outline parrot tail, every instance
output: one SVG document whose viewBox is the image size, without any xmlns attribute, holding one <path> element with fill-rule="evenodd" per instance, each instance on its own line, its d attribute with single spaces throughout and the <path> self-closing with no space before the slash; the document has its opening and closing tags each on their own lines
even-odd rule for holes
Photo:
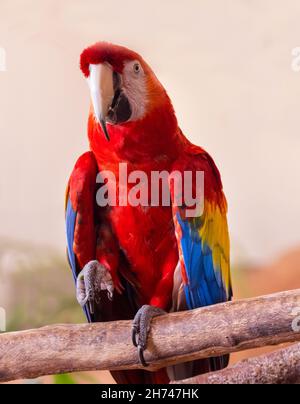
<svg viewBox="0 0 300 404">
<path fill-rule="evenodd" d="M 185 363 L 162 369 L 156 372 L 151 372 L 140 370 L 117 371 L 111 372 L 112 377 L 114 378 L 117 384 L 168 384 L 172 381 L 184 380 L 198 375 L 216 371 L 226 368 L 228 366 L 230 355 L 224 356 Z"/>
<path fill-rule="evenodd" d="M 230 357 L 229 355 L 225 355 L 220 357 L 198 360 L 191 362 L 175 365 L 167 368 L 167 373 L 170 380 L 175 381 L 179 381 L 191 378 L 199 375 L 217 371 L 225 368 L 228 366 Z"/>
<path fill-rule="evenodd" d="M 111 372 L 112 376 L 118 384 L 169 384 L 170 380 L 165 369 L 163 369 L 156 372 L 151 372 L 140 370 L 117 371 Z"/>
</svg>

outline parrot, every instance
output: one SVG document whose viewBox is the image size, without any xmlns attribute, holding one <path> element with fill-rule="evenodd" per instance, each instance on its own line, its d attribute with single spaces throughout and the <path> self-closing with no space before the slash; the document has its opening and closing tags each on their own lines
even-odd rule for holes
<svg viewBox="0 0 300 404">
<path fill-rule="evenodd" d="M 108 322 L 120 320 L 132 320 L 132 344 L 137 348 L 137 358 L 142 366 L 136 370 L 111 371 L 114 381 L 120 384 L 164 384 L 196 375 L 222 369 L 228 366 L 229 356 L 209 358 L 172 366 L 153 372 L 146 371 L 148 364 L 145 357 L 149 332 L 153 319 L 166 313 L 191 310 L 230 301 L 233 296 L 230 269 L 230 246 L 227 216 L 228 207 L 219 170 L 210 155 L 203 149 L 191 143 L 180 129 L 173 105 L 164 87 L 146 61 L 137 53 L 125 47 L 105 42 L 99 42 L 84 49 L 80 58 L 80 68 L 89 88 L 90 101 L 87 130 L 89 148 L 76 162 L 67 186 L 65 209 L 68 260 L 73 274 L 76 297 L 84 312 L 88 322 Z M 180 173 L 184 177 L 184 172 L 202 172 L 204 176 L 202 209 L 193 216 L 189 214 L 189 205 L 177 202 L 178 196 L 173 181 L 168 181 L 170 204 L 140 204 L 121 203 L 121 191 L 117 186 L 121 183 L 120 164 L 125 164 L 129 175 L 137 171 L 145 173 L 148 177 L 154 172 Z M 114 180 L 104 182 L 108 191 L 116 189 L 116 202 L 103 206 L 97 202 L 97 195 L 104 183 L 101 178 L 104 172 L 113 173 Z M 140 182 L 140 194 L 146 187 L 148 191 L 151 183 Z M 197 184 L 193 177 L 191 185 L 194 193 Z M 127 189 L 132 190 L 135 186 L 130 182 Z"/>
</svg>

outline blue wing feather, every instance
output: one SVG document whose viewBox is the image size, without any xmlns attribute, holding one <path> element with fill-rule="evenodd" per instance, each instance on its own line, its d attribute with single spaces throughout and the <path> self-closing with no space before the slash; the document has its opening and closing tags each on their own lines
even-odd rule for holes
<svg viewBox="0 0 300 404">
<path fill-rule="evenodd" d="M 77 272 L 76 257 L 73 248 L 74 240 L 75 228 L 76 224 L 77 212 L 74 211 L 72 205 L 70 198 L 68 198 L 66 213 L 66 227 L 67 243 L 67 247 L 68 257 L 72 271 L 73 277 L 75 282 L 76 282 L 77 276 Z"/>
<path fill-rule="evenodd" d="M 193 224 L 188 220 L 183 220 L 178 211 L 177 215 L 177 219 L 182 231 L 182 236 L 180 241 L 188 280 L 188 284 L 185 287 L 186 300 L 189 309 L 194 309 L 200 307 L 207 306 L 223 302 L 227 300 L 227 295 L 222 282 L 221 272 L 214 267 L 212 252 L 208 245 L 204 245 L 199 235 L 197 228 L 193 228 Z"/>
<path fill-rule="evenodd" d="M 186 152 L 174 165 L 173 170 L 183 172 L 188 170 L 205 172 L 205 196 L 203 215 L 193 218 L 187 217 L 185 206 L 178 207 L 176 199 L 176 187 L 171 185 L 171 192 L 173 203 L 173 211 L 176 236 L 178 244 L 180 261 L 180 268 L 182 272 L 182 281 L 180 288 L 176 283 L 173 306 L 179 310 L 184 309 L 194 309 L 229 301 L 232 297 L 230 270 L 229 238 L 226 214 L 227 214 L 227 202 L 222 190 L 221 178 L 217 168 L 210 156 L 201 149 L 188 144 Z M 208 371 L 220 370 L 228 365 L 229 356 L 211 358 L 199 362 L 199 366 L 203 366 Z M 182 286 L 185 294 L 185 299 L 181 294 Z M 181 299 L 178 305 L 178 295 Z"/>
<path fill-rule="evenodd" d="M 66 212 L 66 225 L 67 245 L 67 249 L 68 257 L 72 272 L 75 284 L 77 279 L 78 273 L 78 269 L 76 257 L 73 247 L 74 243 L 75 227 L 76 227 L 77 213 L 73 208 L 70 198 L 68 197 Z M 86 305 L 83 309 L 84 312 L 88 321 L 92 322 L 91 315 Z"/>
</svg>

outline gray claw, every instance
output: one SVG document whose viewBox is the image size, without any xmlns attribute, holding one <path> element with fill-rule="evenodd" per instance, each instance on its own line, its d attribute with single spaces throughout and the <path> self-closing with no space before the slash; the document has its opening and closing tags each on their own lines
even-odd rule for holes
<svg viewBox="0 0 300 404">
<path fill-rule="evenodd" d="M 108 297 L 111 301 L 113 299 L 114 287 L 112 278 L 107 268 L 106 268 L 97 261 L 91 261 L 85 266 L 78 276 L 76 284 L 76 293 L 79 304 L 83 307 L 87 304 L 91 314 L 95 314 L 95 304 L 100 302 L 100 295 L 101 291 L 107 290 Z"/>
<path fill-rule="evenodd" d="M 133 324 L 132 331 L 132 342 L 135 347 L 138 347 L 137 337 L 138 333 L 138 330 L 136 326 L 134 325 Z"/>
<path fill-rule="evenodd" d="M 144 356 L 144 352 L 147 347 L 147 342 L 148 336 L 151 326 L 152 319 L 161 315 L 166 314 L 163 310 L 153 306 L 145 305 L 138 311 L 133 321 L 132 330 L 132 340 L 133 344 L 138 350 L 138 354 L 140 362 L 145 368 L 149 366 L 145 360 Z"/>
<path fill-rule="evenodd" d="M 148 367 L 150 365 L 145 361 L 144 354 L 144 350 L 139 344 L 138 346 L 138 353 L 140 362 L 144 367 Z"/>
<path fill-rule="evenodd" d="M 90 299 L 89 301 L 88 299 L 88 304 L 90 313 L 93 314 L 95 313 L 95 303 L 94 299 Z"/>
</svg>

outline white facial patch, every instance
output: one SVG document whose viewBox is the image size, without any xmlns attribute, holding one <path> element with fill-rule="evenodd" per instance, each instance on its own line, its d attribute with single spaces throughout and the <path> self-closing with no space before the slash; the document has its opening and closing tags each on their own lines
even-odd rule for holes
<svg viewBox="0 0 300 404">
<path fill-rule="evenodd" d="M 141 119 L 145 116 L 147 103 L 147 97 L 146 76 L 144 72 L 142 67 L 138 61 L 130 61 L 125 64 L 122 77 L 123 81 L 122 84 L 123 84 L 122 88 L 125 94 L 129 101 L 130 105 L 132 109 L 132 113 L 130 121 L 133 121 Z"/>
</svg>

